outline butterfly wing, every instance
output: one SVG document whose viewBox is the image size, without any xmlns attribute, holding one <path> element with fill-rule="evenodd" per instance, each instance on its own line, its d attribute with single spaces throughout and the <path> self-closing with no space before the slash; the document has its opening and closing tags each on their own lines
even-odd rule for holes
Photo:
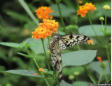
<svg viewBox="0 0 112 86">
<path fill-rule="evenodd" d="M 62 76 L 62 64 L 61 66 L 62 62 L 61 55 L 61 50 L 59 46 L 59 40 L 61 40 L 57 37 L 54 37 L 53 40 L 51 40 L 49 47 L 51 55 L 50 53 L 51 57 L 51 59 L 52 67 L 53 69 L 58 71 L 58 76 L 60 80 Z"/>
<path fill-rule="evenodd" d="M 61 54 L 61 50 L 63 50 L 67 48 L 67 47 L 71 47 L 78 44 L 85 42 L 90 39 L 88 38 L 90 37 L 88 37 L 84 35 L 76 35 L 70 34 L 72 35 L 67 35 L 63 36 L 59 37 L 61 36 L 54 36 L 50 43 L 49 47 L 51 55 L 52 65 L 52 67 L 58 71 L 59 79 L 63 78 L 62 77 L 62 63 Z"/>
<path fill-rule="evenodd" d="M 62 50 L 66 49 L 68 47 L 72 47 L 72 46 L 80 44 L 87 41 L 88 39 L 89 41 L 89 37 L 88 37 L 84 35 L 77 35 L 69 34 L 71 35 L 67 35 L 63 36 L 60 38 L 61 40 L 59 44 L 59 45 L 61 49 Z"/>
</svg>

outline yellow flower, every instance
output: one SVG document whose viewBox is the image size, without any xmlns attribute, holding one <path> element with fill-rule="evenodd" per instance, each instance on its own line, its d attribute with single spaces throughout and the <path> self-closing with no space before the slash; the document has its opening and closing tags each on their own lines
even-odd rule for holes
<svg viewBox="0 0 112 86">
<path fill-rule="evenodd" d="M 90 44 L 93 45 L 94 41 L 93 40 L 89 40 L 87 41 L 89 45 Z"/>
<path fill-rule="evenodd" d="M 46 19 L 47 18 L 52 19 L 52 16 L 50 14 L 54 11 L 49 7 L 43 6 L 41 7 L 36 10 L 36 14 L 39 19 Z"/>
<path fill-rule="evenodd" d="M 87 3 L 81 6 L 79 6 L 79 8 L 77 12 L 77 15 L 81 15 L 81 17 L 85 17 L 88 12 L 96 10 L 96 7 L 91 3 Z"/>
<path fill-rule="evenodd" d="M 100 17 L 99 19 L 100 21 L 104 21 L 104 17 Z"/>
<path fill-rule="evenodd" d="M 110 6 L 109 5 L 105 5 L 102 7 L 106 10 L 110 10 Z"/>
</svg>

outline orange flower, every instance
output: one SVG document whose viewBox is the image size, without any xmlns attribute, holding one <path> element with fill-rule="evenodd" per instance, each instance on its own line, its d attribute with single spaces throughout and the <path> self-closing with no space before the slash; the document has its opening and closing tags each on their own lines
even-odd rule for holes
<svg viewBox="0 0 112 86">
<path fill-rule="evenodd" d="M 78 12 L 77 10 L 77 15 L 81 15 L 81 17 L 85 17 L 86 13 L 87 13 L 87 9 L 83 6 L 80 6 Z"/>
<path fill-rule="evenodd" d="M 44 19 L 42 24 L 41 22 L 37 28 L 36 28 L 34 32 L 31 33 L 33 34 L 32 38 L 38 39 L 41 38 L 45 38 L 52 35 L 52 33 L 56 33 L 58 29 L 58 22 L 55 22 L 55 20 Z"/>
<path fill-rule="evenodd" d="M 58 22 L 54 21 L 56 20 L 44 19 L 43 22 L 47 29 L 48 29 L 54 33 L 56 33 L 58 29 Z"/>
<path fill-rule="evenodd" d="M 36 14 L 39 19 L 44 19 L 48 18 L 52 19 L 52 16 L 48 14 L 50 14 L 54 11 L 49 7 L 43 6 L 41 7 L 36 10 Z"/>
<path fill-rule="evenodd" d="M 96 7 L 91 3 L 87 3 L 84 5 L 87 10 L 88 11 L 92 11 L 96 10 Z"/>
<path fill-rule="evenodd" d="M 97 57 L 97 59 L 101 64 L 103 62 L 101 57 Z"/>
<path fill-rule="evenodd" d="M 89 40 L 87 41 L 89 45 L 90 44 L 93 45 L 94 41 L 93 40 Z"/>
<path fill-rule="evenodd" d="M 32 32 L 33 36 L 32 34 L 32 38 L 39 39 L 39 38 L 43 38 L 43 39 L 49 36 L 51 36 L 51 31 L 45 27 L 40 26 L 36 28 L 34 32 Z"/>
<path fill-rule="evenodd" d="M 81 15 L 81 17 L 85 17 L 88 12 L 91 11 L 96 10 L 96 7 L 91 3 L 87 3 L 81 6 L 79 6 L 79 10 L 77 11 L 77 15 Z"/>
<path fill-rule="evenodd" d="M 39 72 L 45 72 L 47 71 L 43 71 L 45 70 L 43 68 L 39 68 Z"/>
</svg>

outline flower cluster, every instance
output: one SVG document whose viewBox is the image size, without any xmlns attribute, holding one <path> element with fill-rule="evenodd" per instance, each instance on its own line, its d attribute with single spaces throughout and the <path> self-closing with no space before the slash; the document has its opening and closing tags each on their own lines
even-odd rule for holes
<svg viewBox="0 0 112 86">
<path fill-rule="evenodd" d="M 96 7 L 91 3 L 87 3 L 81 6 L 79 6 L 79 8 L 77 12 L 77 15 L 81 15 L 81 17 L 85 17 L 88 12 L 96 10 Z"/>
<path fill-rule="evenodd" d="M 39 39 L 39 38 L 43 39 L 52 35 L 52 34 L 57 32 L 58 28 L 58 22 L 57 22 L 54 20 L 52 20 L 52 16 L 49 14 L 53 12 L 50 7 L 40 7 L 40 8 L 36 10 L 37 17 L 40 19 L 42 19 L 42 21 L 39 25 L 35 30 L 36 31 L 32 32 L 33 36 L 32 34 L 32 38 Z"/>
<path fill-rule="evenodd" d="M 36 14 L 39 19 L 48 19 L 46 18 L 52 19 L 52 16 L 50 14 L 54 11 L 49 7 L 42 6 L 41 8 L 40 6 L 40 8 L 36 10 Z"/>
</svg>

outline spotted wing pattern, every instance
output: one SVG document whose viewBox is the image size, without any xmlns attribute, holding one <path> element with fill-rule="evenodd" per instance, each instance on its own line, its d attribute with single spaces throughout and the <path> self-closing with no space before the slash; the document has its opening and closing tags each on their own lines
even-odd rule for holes
<svg viewBox="0 0 112 86">
<path fill-rule="evenodd" d="M 58 75 L 60 80 L 62 77 L 62 62 L 61 55 L 61 51 L 67 48 L 67 47 L 71 47 L 75 45 L 80 44 L 87 41 L 88 39 L 89 41 L 89 37 L 88 37 L 84 35 L 77 35 L 69 34 L 71 35 L 57 36 L 59 35 L 54 36 L 49 45 L 50 52 L 51 56 L 51 59 L 52 67 L 58 71 Z"/>
</svg>

